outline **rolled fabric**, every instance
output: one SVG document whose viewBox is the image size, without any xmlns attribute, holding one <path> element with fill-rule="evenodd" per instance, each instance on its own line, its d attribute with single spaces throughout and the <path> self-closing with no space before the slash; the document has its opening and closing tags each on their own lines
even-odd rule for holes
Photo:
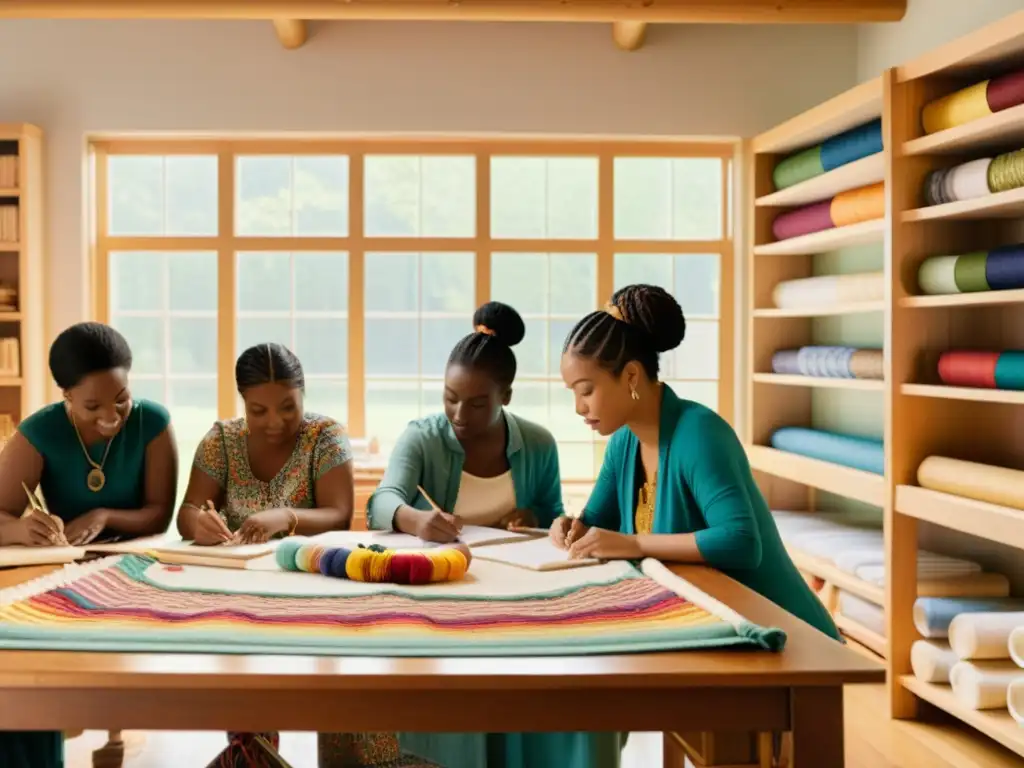
<svg viewBox="0 0 1024 768">
<path fill-rule="evenodd" d="M 884 376 L 884 354 L 882 349 L 856 349 L 851 356 L 849 364 L 850 371 L 854 378 L 863 379 L 882 380 Z"/>
<path fill-rule="evenodd" d="M 925 133 L 929 134 L 957 126 L 993 113 L 987 98 L 988 79 L 926 104 L 922 110 L 922 125 Z"/>
<path fill-rule="evenodd" d="M 1010 659 L 1009 640 L 1012 632 L 1019 627 L 1024 628 L 1024 612 L 1003 612 L 991 613 L 982 612 L 961 614 L 953 617 L 948 629 L 948 643 L 960 660 L 993 659 Z"/>
<path fill-rule="evenodd" d="M 918 579 L 918 597 L 957 597 L 980 598 L 1004 598 L 1010 596 L 1010 587 L 1009 580 L 1004 574 L 991 572 L 979 572 L 952 576 Z"/>
<path fill-rule="evenodd" d="M 1020 70 L 993 78 L 989 81 L 986 93 L 986 98 L 989 108 L 994 112 L 1005 110 L 1024 103 L 1024 70 Z"/>
<path fill-rule="evenodd" d="M 1018 627 L 1011 631 L 1008 641 L 1008 649 L 1010 657 L 1015 664 L 1019 667 L 1024 668 L 1024 628 Z"/>
<path fill-rule="evenodd" d="M 1010 683 L 1007 689 L 1007 708 L 1010 715 L 1018 725 L 1024 727 L 1024 680 L 1016 679 Z"/>
<path fill-rule="evenodd" d="M 996 369 L 1000 353 L 966 350 L 947 351 L 938 358 L 938 375 L 943 383 L 950 386 L 985 388 L 996 388 Z"/>
<path fill-rule="evenodd" d="M 831 217 L 832 200 L 827 200 L 801 207 L 777 216 L 772 223 L 772 231 L 775 238 L 780 241 L 829 229 L 835 226 Z"/>
<path fill-rule="evenodd" d="M 821 164 L 826 172 L 863 158 L 883 151 L 882 127 L 880 118 L 861 125 L 825 140 L 821 146 Z"/>
<path fill-rule="evenodd" d="M 1003 390 L 1024 391 L 1024 351 L 1014 350 L 1008 350 L 1000 353 L 995 370 L 995 386 L 999 389 Z"/>
<path fill-rule="evenodd" d="M 959 292 L 965 293 L 970 292 L 982 292 L 989 291 L 990 287 L 987 281 L 986 272 L 987 252 L 972 252 L 958 256 L 955 265 L 954 276 Z"/>
<path fill-rule="evenodd" d="M 918 597 L 913 606 L 913 619 L 915 627 L 921 636 L 928 639 L 947 639 L 950 624 L 956 616 L 967 613 L 1017 612 L 1024 611 L 1024 599 L 1014 598 L 952 598 Z"/>
<path fill-rule="evenodd" d="M 923 192 L 926 206 L 937 205 L 952 202 L 951 192 L 947 188 L 945 182 L 951 171 L 949 168 L 941 168 L 929 173 L 925 180 Z"/>
<path fill-rule="evenodd" d="M 930 295 L 955 294 L 960 292 L 955 279 L 955 267 L 959 257 L 955 255 L 929 257 L 924 260 L 918 270 L 918 284 L 922 293 Z"/>
<path fill-rule="evenodd" d="M 1024 671 L 1010 661 L 959 661 L 950 669 L 950 682 L 954 696 L 965 706 L 974 710 L 1005 709 L 1007 705 L 1007 690 L 1010 684 L 1017 680 L 1024 679 Z"/>
<path fill-rule="evenodd" d="M 786 427 L 775 431 L 771 438 L 771 444 L 776 449 L 880 475 L 884 474 L 884 453 L 882 440 L 797 427 Z"/>
<path fill-rule="evenodd" d="M 1018 470 L 938 456 L 929 456 L 918 466 L 917 477 L 920 486 L 928 489 L 989 503 L 1024 510 L 1024 472 Z"/>
<path fill-rule="evenodd" d="M 790 350 L 780 350 L 774 353 L 772 359 L 772 369 L 774 373 L 788 375 L 802 375 L 798 361 L 799 349 L 792 349 Z"/>
<path fill-rule="evenodd" d="M 936 684 L 948 684 L 951 667 L 959 660 L 947 643 L 941 641 L 919 640 L 914 642 L 911 648 L 911 667 L 915 677 L 924 682 Z"/>
<path fill-rule="evenodd" d="M 840 591 L 838 603 L 839 613 L 868 630 L 882 637 L 886 637 L 886 626 L 884 608 L 847 592 Z"/>
<path fill-rule="evenodd" d="M 1003 290 L 1024 288 L 1024 244 L 1016 244 L 996 248 L 988 252 L 988 256 L 986 260 L 986 281 L 992 290 Z"/>
<path fill-rule="evenodd" d="M 784 189 L 815 177 L 825 172 L 822 160 L 823 145 L 817 145 L 785 158 L 778 163 L 773 171 L 773 182 L 777 190 Z"/>
<path fill-rule="evenodd" d="M 885 295 L 884 273 L 879 272 L 821 276 L 784 281 L 777 284 L 773 290 L 773 302 L 777 308 L 821 307 L 836 304 L 856 303 L 883 300 Z"/>
<path fill-rule="evenodd" d="M 996 193 L 1015 189 L 1024 186 L 1024 149 L 999 155 L 993 160 L 987 171 L 987 181 L 991 192 Z"/>
<path fill-rule="evenodd" d="M 964 163 L 953 167 L 945 178 L 943 184 L 944 194 L 955 201 L 984 197 L 992 193 L 989 187 L 989 171 L 993 160 L 989 158 L 982 158 Z"/>
<path fill-rule="evenodd" d="M 840 227 L 877 219 L 883 218 L 885 214 L 885 206 L 884 183 L 879 183 L 839 193 L 832 198 L 830 210 L 830 217 L 835 227 Z"/>
</svg>

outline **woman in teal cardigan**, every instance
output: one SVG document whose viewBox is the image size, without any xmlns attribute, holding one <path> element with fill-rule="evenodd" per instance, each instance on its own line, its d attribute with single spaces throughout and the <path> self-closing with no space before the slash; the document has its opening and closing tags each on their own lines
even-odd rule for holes
<svg viewBox="0 0 1024 768">
<path fill-rule="evenodd" d="M 576 410 L 599 435 L 611 435 L 598 479 L 579 522 L 562 517 L 551 526 L 552 541 L 576 557 L 635 559 L 649 557 L 664 561 L 707 564 L 718 569 L 835 639 L 840 635 L 830 615 L 801 576 L 784 548 L 772 515 L 754 479 L 745 452 L 730 425 L 707 407 L 678 397 L 671 388 L 659 381 L 659 354 L 677 348 L 685 336 L 685 321 L 679 304 L 663 288 L 634 284 L 615 292 L 605 310 L 590 313 L 573 328 L 566 341 L 561 364 L 562 377 L 575 396 Z"/>
<path fill-rule="evenodd" d="M 504 410 L 511 400 L 517 361 L 511 348 L 525 337 L 524 322 L 513 308 L 494 302 L 477 309 L 473 319 L 475 331 L 458 342 L 450 355 L 445 374 L 444 412 L 411 422 L 397 443 L 380 486 L 367 503 L 370 528 L 403 531 L 431 541 L 454 541 L 463 522 L 494 526 L 540 525 L 546 528 L 563 514 L 557 445 L 549 431 Z M 428 734 L 400 734 L 402 748 L 450 768 L 613 768 L 618 765 L 622 742 L 619 734 L 555 733 Z M 441 507 L 435 510 L 416 488 L 420 486 Z"/>
</svg>

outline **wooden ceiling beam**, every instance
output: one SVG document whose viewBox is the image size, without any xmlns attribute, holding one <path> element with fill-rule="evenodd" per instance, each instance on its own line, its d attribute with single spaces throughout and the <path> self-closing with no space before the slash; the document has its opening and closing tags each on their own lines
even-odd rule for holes
<svg viewBox="0 0 1024 768">
<path fill-rule="evenodd" d="M 0 18 L 97 19 L 214 19 L 259 20 L 294 19 L 327 20 L 447 20 L 507 22 L 528 21 L 752 24 L 769 23 L 852 23 L 900 21 L 906 12 L 907 0 L 30 0 L 0 0 Z"/>
<path fill-rule="evenodd" d="M 296 49 L 302 46 L 307 40 L 307 26 L 305 21 L 294 19 L 274 19 L 273 22 L 276 34 L 282 46 L 287 49 Z"/>
<path fill-rule="evenodd" d="M 613 23 L 613 39 L 616 45 L 620 50 L 627 51 L 634 51 L 639 49 L 643 44 L 647 23 L 635 21 L 619 21 Z"/>
</svg>

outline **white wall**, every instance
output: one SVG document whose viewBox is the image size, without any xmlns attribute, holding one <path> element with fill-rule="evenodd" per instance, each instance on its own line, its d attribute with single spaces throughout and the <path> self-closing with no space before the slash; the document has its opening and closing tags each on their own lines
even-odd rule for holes
<svg viewBox="0 0 1024 768">
<path fill-rule="evenodd" d="M 433 23 L 327 23 L 314 25 L 312 39 L 299 51 L 285 51 L 277 44 L 270 22 L 0 21 L 0 121 L 37 123 L 48 141 L 49 298 L 51 332 L 87 316 L 83 206 L 85 137 L 91 132 L 144 131 L 545 132 L 686 135 L 752 135 L 856 83 L 856 30 L 852 27 L 664 27 L 652 29 L 643 50 L 629 54 L 615 50 L 608 25 Z"/>
<path fill-rule="evenodd" d="M 864 24 L 858 28 L 858 78 L 862 81 L 878 75 L 884 70 L 912 59 L 936 47 L 1024 8 L 1024 0 L 909 0 L 907 14 L 899 24 Z"/>
</svg>

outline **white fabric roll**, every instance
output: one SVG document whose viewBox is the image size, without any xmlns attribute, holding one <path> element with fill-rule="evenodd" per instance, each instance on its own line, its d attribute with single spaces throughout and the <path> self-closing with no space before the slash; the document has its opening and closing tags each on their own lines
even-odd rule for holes
<svg viewBox="0 0 1024 768">
<path fill-rule="evenodd" d="M 1013 663 L 1008 661 L 959 661 L 950 669 L 950 681 L 953 693 L 964 706 L 974 710 L 1003 709 L 1007 708 L 1007 690 L 1010 684 L 1016 680 L 1024 680 L 1024 671 Z"/>
<path fill-rule="evenodd" d="M 1024 612 L 983 612 L 981 613 L 965 613 L 955 616 L 949 626 L 949 644 L 959 659 L 965 660 L 988 659 L 1010 659 L 1009 638 L 1014 629 L 1024 626 Z"/>
<path fill-rule="evenodd" d="M 948 644 L 942 641 L 926 640 L 918 640 L 911 647 L 911 664 L 914 675 L 923 682 L 942 684 L 949 684 L 951 667 L 959 660 Z"/>
</svg>

